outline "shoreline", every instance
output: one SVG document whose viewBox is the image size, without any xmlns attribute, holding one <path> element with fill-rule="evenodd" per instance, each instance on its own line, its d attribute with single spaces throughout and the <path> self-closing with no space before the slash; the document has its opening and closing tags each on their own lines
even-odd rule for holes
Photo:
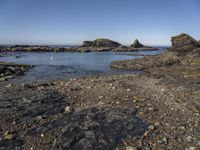
<svg viewBox="0 0 200 150">
<path fill-rule="evenodd" d="M 0 81 L 0 140 L 0 148 L 8 148 L 13 149 L 17 147 L 21 149 L 72 149 L 76 148 L 89 149 L 117 149 L 122 150 L 145 149 L 174 149 L 197 150 L 200 146 L 200 104 L 199 100 L 200 94 L 200 52 L 200 48 L 191 37 L 188 42 L 188 35 L 182 34 L 178 37 L 178 43 L 175 38 L 172 47 L 162 54 L 153 56 L 148 56 L 138 59 L 122 61 L 115 61 L 110 65 L 116 68 L 139 70 L 144 70 L 145 74 L 133 75 L 111 75 L 73 78 L 66 80 L 53 81 L 45 82 L 25 83 L 14 85 Z M 180 41 L 182 47 L 177 47 Z"/>
</svg>

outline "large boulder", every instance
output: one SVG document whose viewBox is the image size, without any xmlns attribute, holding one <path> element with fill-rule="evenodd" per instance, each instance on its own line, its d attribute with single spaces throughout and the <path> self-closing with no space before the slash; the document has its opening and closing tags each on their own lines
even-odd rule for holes
<svg viewBox="0 0 200 150">
<path fill-rule="evenodd" d="M 83 47 L 92 47 L 90 46 L 97 47 L 119 47 L 121 44 L 117 42 L 113 41 L 109 39 L 106 39 L 100 38 L 98 39 L 97 39 L 93 41 L 84 41 L 83 43 Z"/>
<path fill-rule="evenodd" d="M 140 43 L 138 39 L 136 39 L 132 45 L 131 46 L 131 47 L 136 48 L 143 48 L 144 46 L 144 45 Z"/>
<path fill-rule="evenodd" d="M 181 34 L 177 36 L 175 36 L 171 38 L 172 43 L 172 47 L 174 48 L 178 48 L 188 46 L 195 46 L 199 44 L 197 40 L 196 40 L 190 36 L 184 33 Z"/>
</svg>

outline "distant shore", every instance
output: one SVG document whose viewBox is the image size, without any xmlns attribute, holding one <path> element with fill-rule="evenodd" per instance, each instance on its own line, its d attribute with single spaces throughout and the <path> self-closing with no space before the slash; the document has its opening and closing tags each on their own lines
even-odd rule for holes
<svg viewBox="0 0 200 150">
<path fill-rule="evenodd" d="M 159 50 L 159 48 L 146 46 L 142 45 L 137 39 L 136 43 L 135 43 L 130 46 L 124 46 L 117 42 L 107 39 L 97 39 L 94 41 L 85 41 L 84 40 L 83 45 L 79 46 L 65 47 L 54 46 L 36 45 L 22 45 L 4 46 L 0 46 L 0 51 L 3 52 L 102 52 L 107 51 L 122 52 L 141 51 L 146 51 Z"/>
</svg>

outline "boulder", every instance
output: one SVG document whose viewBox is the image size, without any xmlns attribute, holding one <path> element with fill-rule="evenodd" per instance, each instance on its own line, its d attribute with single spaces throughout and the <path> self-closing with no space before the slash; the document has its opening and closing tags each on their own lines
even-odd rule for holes
<svg viewBox="0 0 200 150">
<path fill-rule="evenodd" d="M 139 39 L 136 39 L 132 45 L 131 46 L 131 47 L 136 48 L 141 48 L 146 47 L 137 40 Z"/>
<path fill-rule="evenodd" d="M 196 40 L 190 36 L 184 33 L 181 34 L 177 36 L 175 36 L 171 38 L 172 43 L 172 47 L 174 48 L 178 48 L 188 46 L 195 46 L 199 44 L 197 40 Z"/>
<path fill-rule="evenodd" d="M 121 44 L 117 42 L 113 41 L 109 39 L 106 39 L 100 38 L 98 39 L 97 39 L 93 41 L 84 41 L 83 43 L 83 47 L 92 47 L 90 46 L 97 47 L 119 47 Z"/>
</svg>

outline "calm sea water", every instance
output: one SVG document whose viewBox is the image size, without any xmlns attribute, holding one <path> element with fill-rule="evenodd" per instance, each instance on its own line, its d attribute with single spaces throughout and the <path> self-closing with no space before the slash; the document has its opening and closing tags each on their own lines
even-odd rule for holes
<svg viewBox="0 0 200 150">
<path fill-rule="evenodd" d="M 138 58 L 142 56 L 119 55 L 113 52 L 100 52 L 80 53 L 76 53 L 60 52 L 56 53 L 52 52 L 41 53 L 37 52 L 38 53 L 32 52 L 27 52 L 25 53 L 17 53 L 14 55 L 6 57 L 0 57 L 0 61 L 13 62 L 19 64 L 25 64 L 36 65 L 34 68 L 25 73 L 26 74 L 13 80 L 22 82 L 37 81 L 43 81 L 54 80 L 67 79 L 73 77 L 85 76 L 90 75 L 112 74 L 135 73 L 139 73 L 135 71 L 119 70 L 110 68 L 111 62 L 117 60 L 122 60 Z M 162 48 L 161 50 L 157 51 L 147 51 L 133 52 L 131 53 L 138 54 L 153 55 L 161 53 L 166 49 Z"/>
</svg>

